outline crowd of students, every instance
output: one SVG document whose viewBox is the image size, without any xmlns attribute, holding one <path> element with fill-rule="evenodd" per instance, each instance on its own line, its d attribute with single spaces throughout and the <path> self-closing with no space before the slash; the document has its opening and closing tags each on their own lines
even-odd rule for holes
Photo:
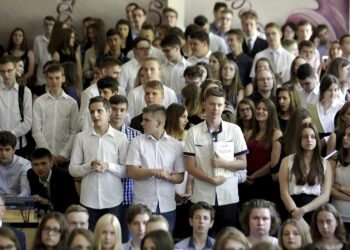
<svg viewBox="0 0 350 250">
<path fill-rule="evenodd" d="M 43 18 L 44 33 L 34 39 L 33 50 L 28 49 L 24 29 L 15 28 L 0 58 L 0 193 L 4 196 L 33 196 L 38 215 L 42 216 L 32 249 L 171 249 L 299 249 L 319 245 L 320 249 L 348 249 L 346 229 L 350 230 L 350 185 L 348 172 L 350 140 L 349 95 L 350 73 L 350 34 L 345 34 L 335 41 L 330 40 L 329 27 L 323 24 L 313 27 L 308 20 L 280 25 L 274 22 L 267 23 L 262 31 L 258 29 L 258 15 L 253 9 L 240 12 L 241 27 L 232 27 L 233 11 L 223 2 L 216 2 L 213 10 L 214 20 L 211 24 L 204 15 L 196 16 L 186 28 L 177 26 L 177 10 L 170 8 L 163 9 L 163 25 L 156 27 L 147 18 L 147 11 L 134 2 L 126 6 L 126 19 L 118 20 L 115 27 L 107 30 L 101 18 L 88 17 L 83 20 L 84 37 L 80 40 L 68 23 L 63 23 L 50 16 Z M 6 226 L 0 229 L 0 249 L 19 249 L 18 240 Z M 5 212 L 4 208 L 0 213 L 2 219 Z"/>
</svg>

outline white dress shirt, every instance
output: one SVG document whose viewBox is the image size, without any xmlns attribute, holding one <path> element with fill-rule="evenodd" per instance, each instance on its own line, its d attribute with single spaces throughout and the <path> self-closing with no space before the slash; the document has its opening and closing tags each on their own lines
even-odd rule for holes
<svg viewBox="0 0 350 250">
<path fill-rule="evenodd" d="M 303 89 L 302 89 L 298 91 L 300 103 L 301 108 L 308 108 L 306 107 L 310 104 L 314 104 L 315 106 L 318 102 L 319 98 L 319 84 L 317 84 L 313 90 L 309 92 L 307 92 Z"/>
<path fill-rule="evenodd" d="M 81 187 L 80 202 L 86 206 L 95 209 L 103 209 L 118 206 L 123 200 L 123 192 L 121 178 L 126 177 L 125 160 L 128 148 L 128 141 L 125 134 L 109 126 L 107 133 L 102 136 L 99 136 L 94 129 L 78 133 L 75 140 L 70 163 L 69 170 L 70 174 L 74 177 L 82 177 Z M 99 173 L 91 170 L 91 162 L 94 160 L 100 160 L 108 163 L 109 168 L 104 173 Z"/>
<path fill-rule="evenodd" d="M 0 130 L 4 130 L 9 131 L 17 137 L 16 149 L 18 149 L 20 145 L 19 142 L 19 137 L 22 137 L 22 142 L 23 148 L 27 143 L 24 135 L 29 132 L 32 126 L 32 97 L 31 92 L 29 88 L 25 87 L 23 99 L 23 105 L 24 109 L 23 112 L 25 121 L 21 122 L 21 117 L 19 108 L 18 95 L 19 86 L 16 82 L 12 87 L 13 88 L 8 89 L 3 82 L 0 82 Z"/>
<path fill-rule="evenodd" d="M 159 60 L 161 63 L 165 63 L 167 59 L 166 58 L 161 50 L 151 45 L 149 53 L 149 57 L 155 58 Z M 127 57 L 131 59 L 135 58 L 134 57 L 134 53 L 133 50 L 131 50 L 127 53 Z"/>
<path fill-rule="evenodd" d="M 127 98 L 128 100 L 128 112 L 130 119 L 142 113 L 143 108 L 147 106 L 144 97 L 145 94 L 144 89 L 142 85 L 140 85 L 130 91 Z M 163 85 L 164 93 L 164 97 L 162 103 L 165 107 L 166 108 L 171 104 L 177 102 L 177 98 L 174 90 L 171 89 L 166 86 Z"/>
<path fill-rule="evenodd" d="M 274 50 L 270 48 L 268 48 L 260 52 L 255 55 L 252 68 L 250 73 L 250 77 L 255 77 L 255 69 L 256 61 L 261 58 L 264 57 L 268 58 L 272 64 L 274 68 L 274 73 L 278 73 L 282 72 L 282 82 L 278 83 L 280 84 L 284 83 L 290 80 L 290 70 L 293 59 L 294 60 L 295 56 L 281 46 L 278 49 Z"/>
<path fill-rule="evenodd" d="M 194 178 L 193 189 L 191 200 L 194 204 L 200 201 L 204 201 L 213 206 L 217 203 L 215 201 L 217 197 L 217 202 L 219 206 L 235 203 L 239 202 L 238 189 L 238 183 L 243 182 L 242 178 L 245 178 L 245 170 L 241 171 L 234 171 L 234 177 L 227 179 L 223 184 L 216 186 Z M 211 160 L 214 151 L 213 146 L 213 137 L 207 126 L 207 122 L 205 121 L 190 128 L 187 134 L 185 143 L 184 154 L 187 157 L 195 157 L 196 167 L 201 169 L 206 175 L 213 177 L 214 175 L 214 171 L 211 164 Z M 217 139 L 218 142 L 233 142 L 234 146 L 234 157 L 247 154 L 248 151 L 242 131 L 237 125 L 222 121 L 221 125 L 222 131 L 218 132 Z"/>
<path fill-rule="evenodd" d="M 226 54 L 228 53 L 228 49 L 225 40 L 221 37 L 211 32 L 209 34 L 210 43 L 209 45 L 210 51 L 215 52 L 221 52 L 225 54 Z"/>
<path fill-rule="evenodd" d="M 334 124 L 334 119 L 336 114 L 342 107 L 344 103 L 338 99 L 335 99 L 330 106 L 325 112 L 321 103 L 316 104 L 318 116 L 319 119 L 324 132 L 325 133 L 329 133 L 334 132 L 335 129 Z"/>
<path fill-rule="evenodd" d="M 33 119 L 32 134 L 38 147 L 41 147 L 49 149 L 53 155 L 60 155 L 68 159 L 69 159 L 72 149 L 74 138 L 78 129 L 78 109 L 77 102 L 63 91 L 60 97 L 55 98 L 48 92 L 36 99 L 33 106 Z"/>
<path fill-rule="evenodd" d="M 134 138 L 130 144 L 127 158 L 126 165 L 138 166 L 142 168 L 159 169 L 164 169 L 172 173 L 181 173 L 185 172 L 183 160 L 183 148 L 182 143 L 164 132 L 164 136 L 157 141 L 153 136 L 144 134 Z M 142 180 L 134 180 L 134 203 L 136 204 L 140 203 L 145 205 L 150 208 L 152 212 L 156 212 L 157 206 L 159 204 L 160 213 L 170 212 L 176 209 L 175 196 L 175 184 L 153 177 Z"/>
<path fill-rule="evenodd" d="M 176 94 L 181 94 L 181 91 L 184 86 L 185 88 L 185 83 L 184 72 L 187 67 L 192 65 L 183 57 L 182 57 L 180 61 L 176 64 L 172 63 L 173 62 L 167 61 L 162 67 L 162 80 L 163 84 L 174 90 Z"/>
<path fill-rule="evenodd" d="M 52 57 L 48 50 L 49 39 L 43 34 L 36 37 L 35 37 L 33 45 L 33 50 L 35 58 L 35 62 L 37 65 L 36 77 L 37 79 L 36 84 L 39 85 L 44 85 L 46 82 L 46 80 L 43 73 L 43 67 L 47 61 L 53 60 L 52 59 Z"/>
<path fill-rule="evenodd" d="M 209 58 L 212 52 L 211 51 L 210 49 L 207 54 L 204 56 L 199 58 L 199 57 L 194 56 L 194 55 L 187 59 L 190 64 L 194 65 L 198 63 L 199 62 L 204 62 L 208 64 L 209 64 Z"/>
<path fill-rule="evenodd" d="M 120 85 L 126 92 L 127 93 L 133 89 L 135 84 L 135 80 L 137 76 L 138 71 L 141 67 L 142 65 L 134 58 L 122 65 L 121 70 L 122 68 L 121 74 Z"/>
</svg>

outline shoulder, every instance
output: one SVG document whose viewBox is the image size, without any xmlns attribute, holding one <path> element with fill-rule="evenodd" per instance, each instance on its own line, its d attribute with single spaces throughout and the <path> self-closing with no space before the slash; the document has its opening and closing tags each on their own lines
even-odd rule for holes
<svg viewBox="0 0 350 250">
<path fill-rule="evenodd" d="M 190 237 L 189 237 L 187 238 L 186 238 L 182 240 L 176 244 L 175 244 L 174 248 L 175 250 L 178 249 L 184 249 L 182 248 L 187 247 L 190 240 Z"/>
</svg>

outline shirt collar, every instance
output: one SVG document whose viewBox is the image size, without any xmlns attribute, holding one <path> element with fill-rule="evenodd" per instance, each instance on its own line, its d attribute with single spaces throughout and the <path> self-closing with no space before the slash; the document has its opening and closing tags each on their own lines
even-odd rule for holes
<svg viewBox="0 0 350 250">
<path fill-rule="evenodd" d="M 281 46 L 280 45 L 277 49 L 273 49 L 269 47 L 268 49 L 270 53 L 275 52 L 281 53 L 283 51 L 283 47 Z"/>
<path fill-rule="evenodd" d="M 207 237 L 206 242 L 204 249 L 211 249 L 213 248 L 213 244 L 209 237 Z M 188 247 L 191 248 L 196 249 L 195 246 L 194 241 L 192 235 L 189 240 Z"/>
<path fill-rule="evenodd" d="M 258 32 L 257 32 L 251 37 L 245 36 L 245 40 L 248 45 L 249 43 L 249 39 L 253 39 L 252 40 L 253 45 L 256 40 L 258 36 Z"/>
<path fill-rule="evenodd" d="M 58 98 L 54 98 L 48 90 L 47 95 L 47 97 L 53 99 L 62 99 L 60 98 L 68 99 L 69 97 L 70 96 L 66 94 L 62 88 L 62 93 L 61 94 Z"/>
<path fill-rule="evenodd" d="M 108 135 L 114 137 L 116 136 L 114 132 L 114 129 L 113 128 L 109 123 L 107 132 L 103 135 L 101 136 L 97 134 L 93 126 L 92 128 L 91 128 L 89 132 L 90 135 L 95 135 L 101 137 Z"/>
<path fill-rule="evenodd" d="M 43 181 L 39 176 L 39 183 L 43 184 L 45 187 L 45 185 L 48 186 L 50 182 L 52 174 L 52 168 L 49 173 L 48 177 L 46 181 Z"/>
<path fill-rule="evenodd" d="M 210 133 L 211 134 L 218 134 L 222 132 L 223 131 L 222 127 L 223 121 L 220 122 L 219 129 L 216 131 L 210 131 L 207 121 L 205 120 L 204 122 L 205 126 L 204 124 L 204 129 L 205 131 Z"/>
<path fill-rule="evenodd" d="M 169 135 L 167 134 L 165 130 L 164 131 L 163 135 L 158 141 L 164 140 L 168 140 L 169 139 Z M 146 133 L 146 138 L 154 140 L 157 140 L 151 135 L 147 135 Z"/>
<path fill-rule="evenodd" d="M 11 88 L 11 89 L 15 89 L 17 92 L 19 88 L 19 85 L 16 81 L 15 83 Z M 7 88 L 4 82 L 2 80 L 0 83 L 0 89 L 7 89 Z"/>
</svg>

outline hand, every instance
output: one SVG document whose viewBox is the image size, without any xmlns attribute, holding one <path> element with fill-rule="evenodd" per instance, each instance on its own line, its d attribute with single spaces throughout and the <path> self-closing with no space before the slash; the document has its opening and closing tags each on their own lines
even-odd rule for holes
<svg viewBox="0 0 350 250">
<path fill-rule="evenodd" d="M 171 174 L 170 172 L 163 169 L 154 169 L 154 175 L 157 179 L 161 179 L 169 181 L 171 178 Z"/>
<path fill-rule="evenodd" d="M 303 217 L 306 212 L 303 207 L 299 208 L 295 208 L 292 214 L 293 217 L 297 219 L 299 219 L 303 218 Z"/>
<path fill-rule="evenodd" d="M 334 188 L 340 191 L 341 187 L 342 186 L 338 183 L 334 183 L 333 185 L 333 189 Z"/>
<path fill-rule="evenodd" d="M 109 166 L 107 162 L 105 162 L 97 160 L 97 164 L 101 165 L 100 166 L 100 168 L 99 172 L 102 173 L 106 171 L 107 169 L 108 171 Z"/>
<path fill-rule="evenodd" d="M 38 202 L 43 205 L 47 205 L 49 204 L 49 200 L 45 198 L 41 197 L 41 196 L 36 194 L 36 195 L 31 196 L 34 197 L 36 201 L 37 202 Z"/>
<path fill-rule="evenodd" d="M 224 183 L 227 179 L 225 177 L 221 176 L 215 176 L 217 177 L 213 177 L 212 180 L 212 184 L 216 186 L 218 186 Z"/>
<path fill-rule="evenodd" d="M 91 163 L 91 170 L 93 171 L 100 172 L 101 170 L 101 166 L 98 162 L 100 161 L 96 160 L 93 160 Z"/>
<path fill-rule="evenodd" d="M 252 185 L 254 182 L 255 177 L 252 175 L 249 176 L 248 175 L 245 183 L 249 185 Z"/>
<path fill-rule="evenodd" d="M 211 164 L 213 168 L 222 168 L 223 164 L 223 159 L 220 157 L 215 153 L 211 159 Z"/>
</svg>

